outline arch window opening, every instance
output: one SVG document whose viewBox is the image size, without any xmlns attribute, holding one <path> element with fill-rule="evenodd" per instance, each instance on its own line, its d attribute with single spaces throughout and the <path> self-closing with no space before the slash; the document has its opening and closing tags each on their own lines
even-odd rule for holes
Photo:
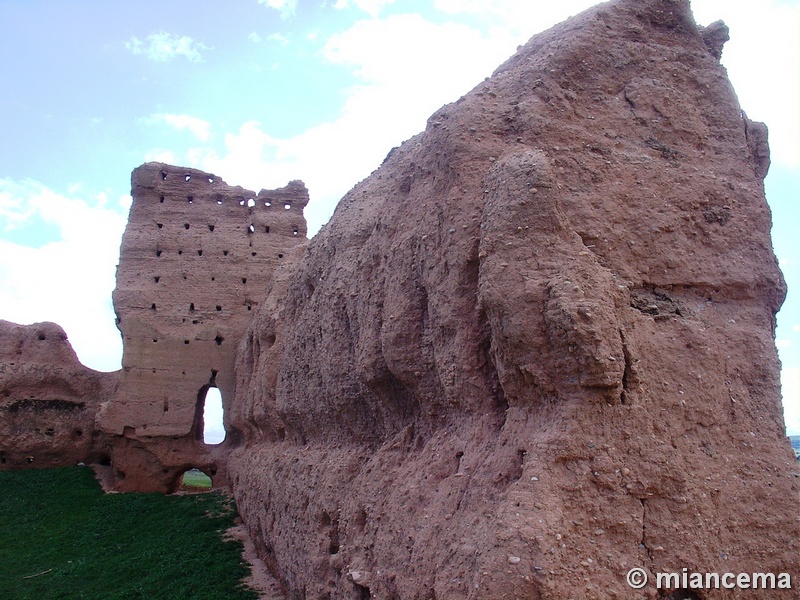
<svg viewBox="0 0 800 600">
<path fill-rule="evenodd" d="M 202 471 L 196 468 L 191 468 L 182 474 L 180 487 L 181 491 L 210 491 L 213 486 L 211 477 Z"/>
<path fill-rule="evenodd" d="M 221 443 L 225 440 L 226 434 L 223 417 L 224 413 L 221 393 L 218 387 L 211 382 L 208 386 L 204 386 L 200 393 L 198 411 L 199 421 L 197 431 L 197 438 L 207 445 L 216 445 Z"/>
</svg>

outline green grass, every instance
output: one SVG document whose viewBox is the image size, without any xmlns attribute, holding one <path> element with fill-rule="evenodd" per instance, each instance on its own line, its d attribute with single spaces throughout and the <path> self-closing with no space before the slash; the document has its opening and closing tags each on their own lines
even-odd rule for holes
<svg viewBox="0 0 800 600">
<path fill-rule="evenodd" d="M 222 541 L 221 535 L 233 524 L 235 512 L 228 499 L 218 492 L 177 496 L 138 493 L 104 494 L 88 468 L 73 468 L 0 472 L 0 596 L 3 600 L 82 599 L 102 600 L 255 599 L 258 594 L 242 586 L 241 581 L 249 572 L 249 566 L 242 562 L 240 542 Z"/>
<path fill-rule="evenodd" d="M 210 477 L 201 471 L 193 469 L 185 472 L 182 478 L 182 485 L 183 485 L 189 488 L 212 489 L 212 481 Z"/>
</svg>

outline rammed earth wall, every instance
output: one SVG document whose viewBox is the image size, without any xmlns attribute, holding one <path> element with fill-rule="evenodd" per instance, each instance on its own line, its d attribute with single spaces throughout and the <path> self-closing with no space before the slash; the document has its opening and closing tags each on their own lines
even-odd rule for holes
<svg viewBox="0 0 800 600">
<path fill-rule="evenodd" d="M 219 387 L 225 407 L 230 408 L 234 395 L 233 365 L 237 346 L 264 294 L 273 272 L 282 265 L 289 250 L 306 240 L 306 223 L 302 213 L 309 196 L 302 182 L 295 181 L 278 190 L 256 192 L 230 186 L 209 173 L 150 162 L 134 170 L 132 177 L 133 202 L 122 244 L 113 299 L 124 348 L 123 365 L 117 394 L 104 406 L 97 423 L 105 434 L 122 438 L 114 447 L 112 457 L 117 489 L 171 489 L 184 469 L 192 466 L 205 469 L 219 484 L 225 481 L 222 456 L 241 439 L 231 427 L 222 448 L 202 443 L 202 407 L 208 387 Z"/>
</svg>

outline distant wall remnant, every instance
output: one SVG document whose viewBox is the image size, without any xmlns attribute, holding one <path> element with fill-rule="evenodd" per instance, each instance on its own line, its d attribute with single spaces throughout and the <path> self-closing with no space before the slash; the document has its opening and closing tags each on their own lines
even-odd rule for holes
<svg viewBox="0 0 800 600">
<path fill-rule="evenodd" d="M 275 269 L 279 267 L 289 251 L 307 238 L 303 210 L 309 199 L 304 183 L 293 180 L 285 188 L 257 193 L 228 185 L 213 174 L 157 163 L 147 163 L 132 172 L 133 202 L 121 247 L 114 301 L 118 327 L 123 337 L 123 365 L 118 393 L 104 405 L 97 424 L 104 433 L 120 440 L 113 444 L 114 488 L 172 490 L 187 467 L 199 467 L 224 483 L 220 457 L 228 450 L 202 443 L 202 416 L 205 394 L 210 387 L 219 387 L 227 410 L 234 395 L 233 365 L 237 347 Z M 229 430 L 223 446 L 237 445 L 237 432 Z"/>
<path fill-rule="evenodd" d="M 102 399 L 111 396 L 118 381 L 118 373 L 101 373 L 81 365 L 72 349 L 62 328 L 53 323 L 38 323 L 30 325 L 20 325 L 0 320 L 0 470 L 19 468 L 64 466 L 73 465 L 80 461 L 103 463 L 108 461 L 103 442 L 95 432 L 95 417 Z"/>
</svg>

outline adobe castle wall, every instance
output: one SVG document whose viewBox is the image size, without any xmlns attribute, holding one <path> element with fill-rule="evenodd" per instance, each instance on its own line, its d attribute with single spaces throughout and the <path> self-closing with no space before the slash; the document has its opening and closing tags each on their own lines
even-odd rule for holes
<svg viewBox="0 0 800 600">
<path fill-rule="evenodd" d="M 200 467 L 224 484 L 223 457 L 240 436 L 226 424 L 227 438 L 219 448 L 202 443 L 202 417 L 205 394 L 209 387 L 219 387 L 227 414 L 234 395 L 233 365 L 237 347 L 272 276 L 292 248 L 305 241 L 307 231 L 303 210 L 309 199 L 304 183 L 295 180 L 282 189 L 256 192 L 228 185 L 216 176 L 201 171 L 149 162 L 132 172 L 132 203 L 128 224 L 122 240 L 116 287 L 113 298 L 118 327 L 123 337 L 123 367 L 117 392 L 103 407 L 97 420 L 100 431 L 119 440 L 112 444 L 113 486 L 119 489 L 169 490 L 175 487 L 185 468 Z"/>
</svg>

